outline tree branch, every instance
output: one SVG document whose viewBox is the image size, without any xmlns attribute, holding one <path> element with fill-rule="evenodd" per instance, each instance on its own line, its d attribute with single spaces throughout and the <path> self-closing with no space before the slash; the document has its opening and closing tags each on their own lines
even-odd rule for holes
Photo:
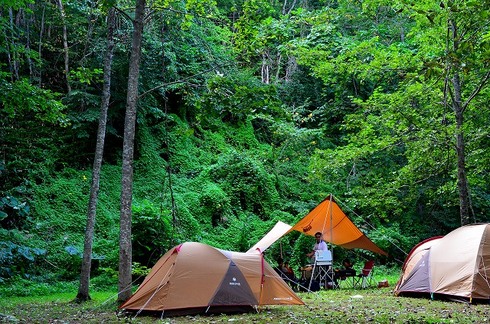
<svg viewBox="0 0 490 324">
<path fill-rule="evenodd" d="M 167 83 L 162 84 L 146 91 L 144 93 L 140 94 L 138 98 L 141 98 L 149 93 L 161 88 L 164 87 L 171 85 L 180 83 L 184 83 L 185 81 L 197 76 L 200 75 L 207 73 L 216 68 L 211 68 L 207 70 L 205 70 L 203 71 L 193 75 L 187 77 L 182 79 Z"/>
<path fill-rule="evenodd" d="M 132 18 L 121 9 L 117 8 L 119 7 L 114 6 L 115 10 L 120 13 L 127 18 L 127 19 L 133 23 L 134 23 L 134 22 L 133 18 Z"/>
<path fill-rule="evenodd" d="M 471 101 L 475 98 L 482 89 L 490 77 L 490 71 L 487 71 L 486 75 L 483 78 L 479 85 L 473 92 L 470 96 L 461 107 L 463 113 Z"/>
</svg>

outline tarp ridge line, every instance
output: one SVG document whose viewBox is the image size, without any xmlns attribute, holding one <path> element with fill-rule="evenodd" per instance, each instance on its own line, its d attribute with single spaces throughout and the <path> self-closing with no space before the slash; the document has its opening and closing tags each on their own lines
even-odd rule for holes
<svg viewBox="0 0 490 324">
<path fill-rule="evenodd" d="M 374 230 L 376 230 L 376 227 L 375 227 L 364 218 L 362 217 L 346 205 L 346 204 L 339 200 L 335 197 L 335 201 L 338 201 L 342 206 L 346 208 L 352 213 L 358 217 L 362 219 L 362 221 L 372 228 Z M 391 240 L 387 235 L 382 235 L 383 239 L 384 238 L 399 250 L 407 256 L 409 254 L 405 251 Z M 373 214 L 371 214 L 366 217 L 369 217 Z M 399 261 L 401 260 L 396 260 Z"/>
</svg>

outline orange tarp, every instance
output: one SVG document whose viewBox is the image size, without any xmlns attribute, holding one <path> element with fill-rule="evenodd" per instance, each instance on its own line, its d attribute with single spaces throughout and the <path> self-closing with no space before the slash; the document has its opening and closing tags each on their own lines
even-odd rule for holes
<svg viewBox="0 0 490 324">
<path fill-rule="evenodd" d="M 357 227 L 346 215 L 340 208 L 331 195 L 330 195 L 302 219 L 291 228 L 288 232 L 295 230 L 303 233 L 312 236 L 317 232 L 323 233 L 323 239 L 328 242 L 348 249 L 359 248 L 369 250 L 378 254 L 387 255 L 385 251 L 382 250 L 360 231 Z"/>
<path fill-rule="evenodd" d="M 264 237 L 246 252 L 249 253 L 258 250 L 262 252 L 264 251 L 277 240 L 288 233 L 294 230 L 301 232 L 307 235 L 313 236 L 317 232 L 323 233 L 324 240 L 347 249 L 360 248 L 384 255 L 388 254 L 382 250 L 358 229 L 340 208 L 331 195 L 330 195 L 302 219 L 292 227 L 289 225 L 279 221 Z"/>
</svg>

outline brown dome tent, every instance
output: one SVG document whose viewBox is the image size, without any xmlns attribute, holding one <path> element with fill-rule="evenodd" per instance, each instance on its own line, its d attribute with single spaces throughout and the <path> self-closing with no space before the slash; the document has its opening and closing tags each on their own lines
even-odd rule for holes
<svg viewBox="0 0 490 324">
<path fill-rule="evenodd" d="M 303 301 L 297 296 L 264 259 L 262 253 L 243 253 L 221 250 L 202 243 L 186 242 L 171 249 L 155 264 L 151 271 L 137 290 L 120 308 L 131 311 L 150 311 L 163 313 L 163 316 L 202 313 L 223 313 L 253 310 L 262 305 L 304 305 Z"/>
<path fill-rule="evenodd" d="M 402 268 L 402 274 L 395 288 L 395 294 L 399 296 L 416 296 L 427 295 L 433 298 L 442 298 L 467 301 L 490 301 L 490 224 L 476 224 L 461 227 L 442 237 L 435 237 L 424 241 L 415 246 L 408 255 Z"/>
</svg>

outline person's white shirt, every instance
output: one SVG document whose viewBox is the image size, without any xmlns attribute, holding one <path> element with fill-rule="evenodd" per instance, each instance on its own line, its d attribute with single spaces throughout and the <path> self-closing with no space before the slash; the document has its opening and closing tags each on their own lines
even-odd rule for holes
<svg viewBox="0 0 490 324">
<path fill-rule="evenodd" d="M 314 244 L 313 249 L 314 251 L 321 250 L 329 250 L 326 242 L 322 240 L 321 241 Z"/>
</svg>

